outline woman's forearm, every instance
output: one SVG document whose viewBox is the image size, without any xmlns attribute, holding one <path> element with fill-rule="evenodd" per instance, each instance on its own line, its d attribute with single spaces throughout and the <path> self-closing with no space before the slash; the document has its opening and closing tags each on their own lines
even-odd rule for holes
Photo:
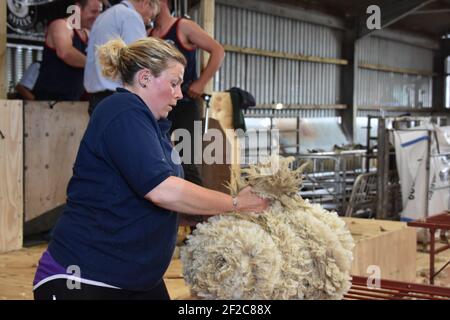
<svg viewBox="0 0 450 320">
<path fill-rule="evenodd" d="M 145 197 L 146 199 L 163 208 L 181 213 L 197 215 L 214 215 L 220 213 L 230 212 L 234 209 L 232 197 L 224 193 L 207 189 L 174 176 L 168 178 L 150 192 Z"/>
</svg>

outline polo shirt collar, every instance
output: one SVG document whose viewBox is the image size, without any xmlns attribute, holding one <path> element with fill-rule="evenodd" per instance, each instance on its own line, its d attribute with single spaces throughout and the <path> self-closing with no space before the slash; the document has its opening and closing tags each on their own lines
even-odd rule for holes
<svg viewBox="0 0 450 320">
<path fill-rule="evenodd" d="M 134 9 L 132 10 L 136 10 L 134 6 L 131 2 L 127 0 L 122 0 L 124 1 L 120 2 L 129 8 Z"/>
<path fill-rule="evenodd" d="M 149 109 L 145 102 L 142 99 L 142 98 L 130 91 L 124 88 L 118 87 L 117 89 L 116 87 L 116 92 L 123 93 L 129 93 L 135 95 L 141 102 L 150 116 L 152 120 L 156 122 L 161 131 L 161 132 L 165 137 L 169 131 L 171 127 L 172 123 L 171 121 L 165 118 L 159 119 L 161 120 L 156 120 L 153 114 Z"/>
</svg>

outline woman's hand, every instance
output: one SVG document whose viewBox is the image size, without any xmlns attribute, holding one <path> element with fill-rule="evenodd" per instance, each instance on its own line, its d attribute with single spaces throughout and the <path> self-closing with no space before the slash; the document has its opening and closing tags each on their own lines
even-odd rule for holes
<svg viewBox="0 0 450 320">
<path fill-rule="evenodd" d="M 243 189 L 237 196 L 237 211 L 247 213 L 253 212 L 255 213 L 259 213 L 267 209 L 270 204 L 269 200 L 261 198 L 254 193 L 253 194 L 252 188 L 249 186 Z"/>
</svg>

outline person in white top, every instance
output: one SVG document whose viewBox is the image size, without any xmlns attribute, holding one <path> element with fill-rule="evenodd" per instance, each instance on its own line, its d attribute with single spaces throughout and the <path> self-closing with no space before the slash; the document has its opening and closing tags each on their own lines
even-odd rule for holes
<svg viewBox="0 0 450 320">
<path fill-rule="evenodd" d="M 39 74 L 40 64 L 41 64 L 38 60 L 29 66 L 24 73 L 21 79 L 15 88 L 18 98 L 25 100 L 35 100 L 35 97 L 32 91 L 33 91 L 37 79 Z"/>
<path fill-rule="evenodd" d="M 96 48 L 112 39 L 121 38 L 127 45 L 139 39 L 147 37 L 146 26 L 159 12 L 159 0 L 125 0 L 111 7 L 99 16 L 93 26 L 90 34 L 87 51 L 87 58 L 84 76 L 84 85 L 87 92 L 90 93 L 89 108 L 89 114 L 91 115 L 95 107 L 100 101 L 113 93 L 116 89 L 122 85 L 120 82 L 109 79 L 103 76 L 96 52 Z"/>
</svg>

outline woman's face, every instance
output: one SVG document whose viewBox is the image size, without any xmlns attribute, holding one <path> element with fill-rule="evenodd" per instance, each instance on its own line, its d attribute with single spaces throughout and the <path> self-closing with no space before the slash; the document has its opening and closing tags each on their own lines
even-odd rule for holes
<svg viewBox="0 0 450 320">
<path fill-rule="evenodd" d="M 169 112 L 174 108 L 178 100 L 182 98 L 181 85 L 183 81 L 184 70 L 184 66 L 178 62 L 170 62 L 168 68 L 161 73 L 158 77 L 151 77 L 151 81 L 148 83 L 147 92 L 148 92 L 147 96 L 148 100 L 146 102 L 157 120 L 167 117 Z"/>
</svg>

